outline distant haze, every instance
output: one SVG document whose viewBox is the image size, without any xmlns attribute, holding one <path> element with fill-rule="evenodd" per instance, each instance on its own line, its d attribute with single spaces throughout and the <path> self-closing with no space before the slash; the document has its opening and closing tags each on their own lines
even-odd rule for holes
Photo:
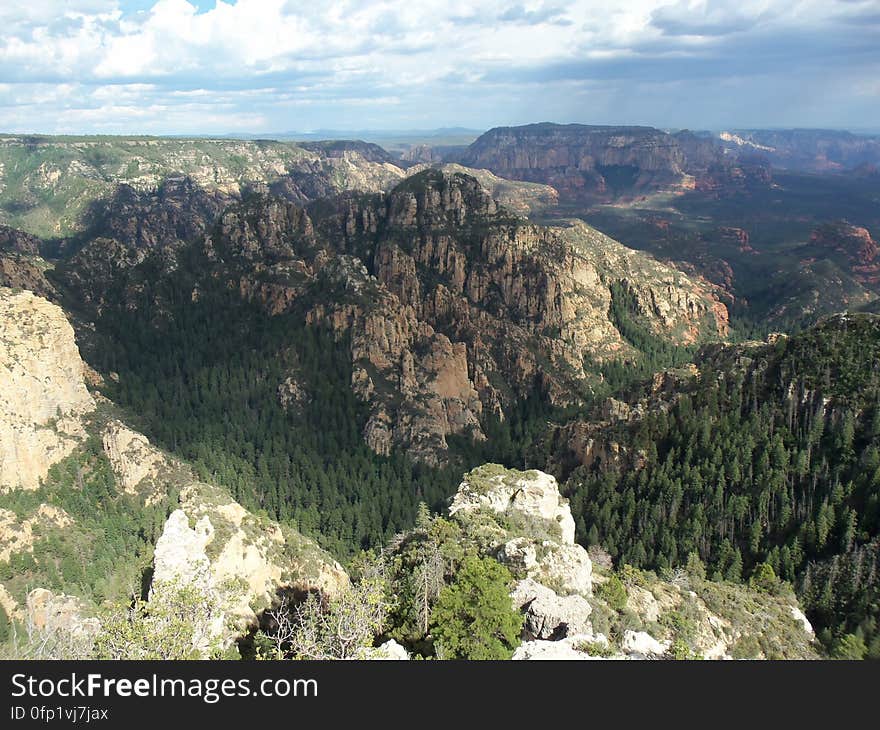
<svg viewBox="0 0 880 730">
<path fill-rule="evenodd" d="M 323 131 L 436 130 L 451 138 L 494 127 L 546 120 L 600 124 L 641 124 L 667 128 L 714 129 L 776 127 L 817 127 L 875 131 L 880 117 L 880 2 L 874 0 L 635 0 L 625 3 L 542 0 L 515 2 L 455 0 L 344 0 L 328 4 L 287 0 L 32 0 L 0 5 L 0 130 L 7 132 L 149 134 L 237 134 L 278 136 Z"/>
</svg>

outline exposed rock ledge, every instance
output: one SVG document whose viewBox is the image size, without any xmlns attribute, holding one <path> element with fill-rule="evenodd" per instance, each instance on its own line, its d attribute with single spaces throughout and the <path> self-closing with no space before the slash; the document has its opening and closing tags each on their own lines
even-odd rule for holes
<svg viewBox="0 0 880 730">
<path fill-rule="evenodd" d="M 466 519 L 469 514 L 485 512 L 502 516 L 508 526 L 493 539 L 496 546 L 496 557 L 520 574 L 551 588 L 562 595 L 578 594 L 589 597 L 592 589 L 592 564 L 586 550 L 574 542 L 575 524 L 567 501 L 561 496 L 555 477 L 536 470 L 525 472 L 510 470 L 494 464 L 488 464 L 472 471 L 466 475 L 451 503 L 449 513 L 453 518 Z"/>
<path fill-rule="evenodd" d="M 203 590 L 216 592 L 224 611 L 212 623 L 212 638 L 220 638 L 227 643 L 256 623 L 258 613 L 272 605 L 281 590 L 301 591 L 316 590 L 332 595 L 347 585 L 348 578 L 343 568 L 312 541 L 268 519 L 253 515 L 217 487 L 195 482 L 181 492 L 180 507 L 171 514 L 155 547 L 153 589 L 163 583 L 194 585 Z"/>
<path fill-rule="evenodd" d="M 7 288 L 0 288 L 0 455 L 0 492 L 15 489 L 37 489 L 52 465 L 69 455 L 85 436 L 81 416 L 95 409 L 95 403 L 84 384 L 84 366 L 75 342 L 73 330 L 60 308 L 28 291 L 16 292 Z"/>
</svg>

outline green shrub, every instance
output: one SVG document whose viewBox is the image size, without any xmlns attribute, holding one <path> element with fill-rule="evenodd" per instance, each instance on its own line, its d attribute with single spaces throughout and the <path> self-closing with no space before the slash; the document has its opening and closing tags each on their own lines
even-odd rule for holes
<svg viewBox="0 0 880 730">
<path fill-rule="evenodd" d="M 432 624 L 431 629 L 438 657 L 444 659 L 509 659 L 518 644 L 524 618 L 513 606 L 507 589 L 513 577 L 504 566 L 492 559 L 469 555 L 464 560 L 452 583 L 443 588 L 431 615 Z"/>
<path fill-rule="evenodd" d="M 621 611 L 625 608 L 627 600 L 627 592 L 624 584 L 617 575 L 611 574 L 605 582 L 596 586 L 596 594 L 606 602 L 610 607 L 616 611 Z"/>
</svg>

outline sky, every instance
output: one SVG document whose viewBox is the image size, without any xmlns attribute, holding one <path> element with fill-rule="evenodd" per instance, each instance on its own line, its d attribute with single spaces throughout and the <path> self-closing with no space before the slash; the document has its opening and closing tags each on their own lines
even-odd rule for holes
<svg viewBox="0 0 880 730">
<path fill-rule="evenodd" d="M 312 130 L 427 129 L 456 126 L 477 129 L 544 121 L 604 124 L 643 124 L 666 128 L 716 129 L 770 127 L 880 128 L 880 0 L 543 0 L 512 2 L 468 0 L 30 0 L 23 2 L 0 1 L 0 131 L 17 133 L 198 134 L 307 132 Z"/>
</svg>

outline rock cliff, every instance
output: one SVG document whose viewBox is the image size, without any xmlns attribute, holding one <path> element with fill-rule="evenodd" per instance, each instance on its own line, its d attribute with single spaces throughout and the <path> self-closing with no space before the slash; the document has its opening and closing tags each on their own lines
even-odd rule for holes
<svg viewBox="0 0 880 730">
<path fill-rule="evenodd" d="M 155 548 L 153 582 L 154 592 L 164 584 L 189 585 L 217 594 L 217 604 L 225 608 L 212 627 L 213 636 L 227 643 L 256 625 L 258 614 L 275 603 L 280 593 L 286 591 L 304 592 L 318 590 L 331 596 L 348 585 L 348 578 L 343 568 L 312 541 L 268 519 L 256 516 L 231 499 L 222 489 L 196 482 L 182 490 L 178 508 L 169 517 Z"/>
<path fill-rule="evenodd" d="M 352 389 L 371 409 L 363 437 L 379 454 L 405 447 L 418 460 L 436 464 L 444 461 L 448 435 L 461 434 L 481 440 L 486 416 L 496 415 L 537 389 L 558 405 L 578 401 L 595 383 L 595 362 L 638 354 L 609 317 L 612 284 L 626 288 L 635 314 L 658 336 L 684 345 L 726 334 L 727 311 L 707 285 L 619 244 L 577 220 L 557 227 L 536 226 L 508 211 L 475 178 L 452 169 L 423 169 L 382 195 L 348 194 L 302 207 L 275 197 L 258 197 L 226 209 L 213 224 L 192 221 L 171 193 L 154 203 L 165 210 L 157 222 L 123 235 L 107 223 L 102 230 L 114 238 L 93 239 L 58 270 L 58 280 L 101 313 L 109 307 L 146 309 L 159 321 L 170 310 L 159 283 L 177 276 L 197 299 L 201 290 L 221 282 L 246 299 L 260 303 L 270 315 L 297 314 L 309 325 L 327 328 L 351 343 Z M 152 220 L 152 196 L 131 213 Z M 207 235 L 185 246 L 180 239 L 204 229 Z"/>
<path fill-rule="evenodd" d="M 603 195 L 625 190 L 637 191 L 680 183 L 684 174 L 685 158 L 681 149 L 669 135 L 650 127 L 615 127 L 578 125 L 535 124 L 519 127 L 495 128 L 473 142 L 462 157 L 461 162 L 471 167 L 486 168 L 503 177 L 550 184 L 569 200 L 592 195 Z"/>
<path fill-rule="evenodd" d="M 694 190 L 722 192 L 754 185 L 766 186 L 771 181 L 768 163 L 749 155 L 728 155 L 720 141 L 709 135 L 684 131 L 672 134 L 648 127 L 569 125 L 543 123 L 514 127 L 495 128 L 487 132 L 470 145 L 456 160 L 473 168 L 485 168 L 505 178 L 547 184 L 558 190 L 563 200 L 582 202 L 626 198 L 662 190 L 688 191 Z"/>
<path fill-rule="evenodd" d="M 808 247 L 816 250 L 821 257 L 837 254 L 842 255 L 843 260 L 857 282 L 876 289 L 880 283 L 880 248 L 867 228 L 853 225 L 845 221 L 820 225 L 812 231 Z"/>
<path fill-rule="evenodd" d="M 95 403 L 84 383 L 84 366 L 75 342 L 73 329 L 60 308 L 28 291 L 16 293 L 6 288 L 0 288 L 0 321 L 3 325 L 0 335 L 0 490 L 36 488 L 51 466 L 72 452 L 85 436 L 81 417 L 94 409 Z"/>
<path fill-rule="evenodd" d="M 668 267 L 632 251 L 576 220 L 555 229 L 532 225 L 508 213 L 472 176 L 428 169 L 408 179 L 381 200 L 348 200 L 315 226 L 323 235 L 344 240 L 343 250 L 359 252 L 365 266 L 346 266 L 344 285 L 336 287 L 358 300 L 358 304 L 317 305 L 309 320 L 353 330 L 353 360 L 364 363 L 364 371 L 356 373 L 356 384 L 365 398 L 392 389 L 411 403 L 436 401 L 412 415 L 420 429 L 428 423 L 449 423 L 448 434 L 470 430 L 479 438 L 480 413 L 498 413 L 537 386 L 558 404 L 575 401 L 593 376 L 585 367 L 585 355 L 595 362 L 633 352 L 609 318 L 612 282 L 620 282 L 632 293 L 635 307 L 657 334 L 684 344 L 727 334 L 727 310 L 707 287 Z M 390 402 L 377 414 L 369 430 L 375 444 L 412 443 L 403 430 L 386 427 L 399 421 Z M 374 302 L 365 317 L 363 303 L 371 294 Z M 408 389 L 419 393 L 419 399 L 407 398 Z"/>
</svg>

